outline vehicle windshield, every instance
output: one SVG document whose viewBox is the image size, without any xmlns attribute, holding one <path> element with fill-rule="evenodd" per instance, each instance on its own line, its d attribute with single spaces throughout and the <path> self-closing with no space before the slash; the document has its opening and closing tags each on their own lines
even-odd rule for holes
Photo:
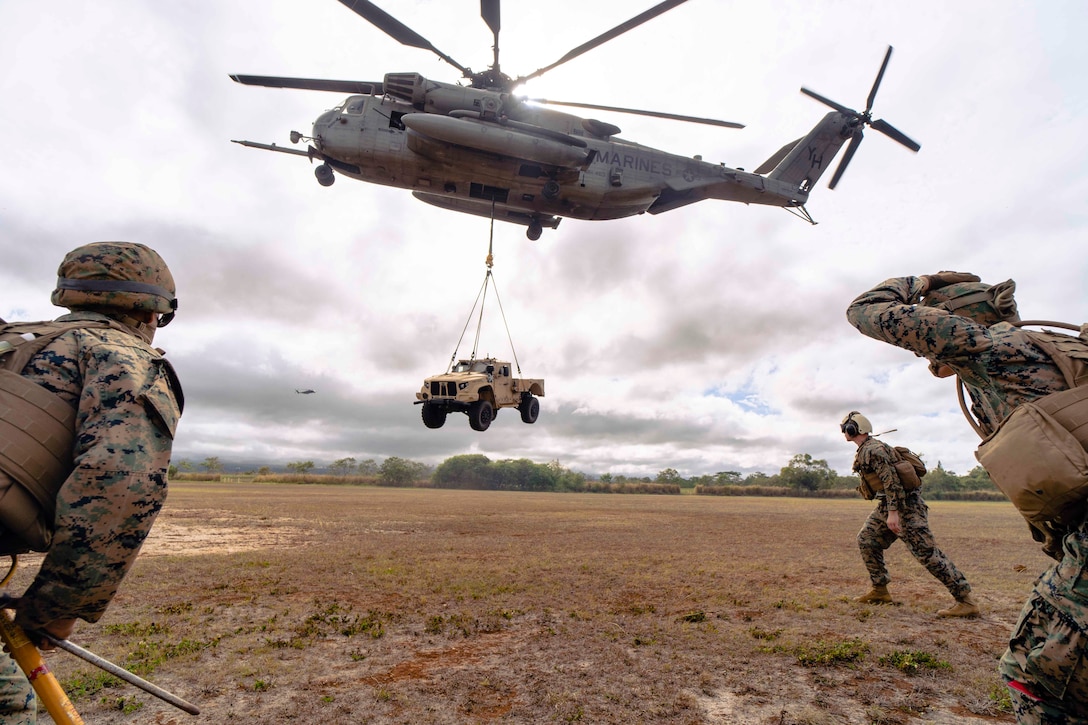
<svg viewBox="0 0 1088 725">
<path fill-rule="evenodd" d="M 479 360 L 471 361 L 467 361 L 461 360 L 453 367 L 452 372 L 458 373 L 461 372 L 486 372 L 487 362 Z"/>
</svg>

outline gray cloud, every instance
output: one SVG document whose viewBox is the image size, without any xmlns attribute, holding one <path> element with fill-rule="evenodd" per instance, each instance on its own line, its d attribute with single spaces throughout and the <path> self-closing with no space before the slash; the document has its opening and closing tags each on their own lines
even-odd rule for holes
<svg viewBox="0 0 1088 725">
<path fill-rule="evenodd" d="M 813 125 L 827 109 L 797 92 L 802 84 L 848 105 L 863 105 L 887 43 L 896 47 L 873 112 L 923 143 L 917 156 L 871 132 L 835 192 L 818 184 L 808 205 L 817 227 L 775 209 L 708 201 L 664 214 L 603 222 L 568 220 L 533 243 L 516 226 L 495 225 L 493 273 L 505 318 L 489 295 L 478 343 L 470 309 L 483 281 L 491 231 L 487 221 L 420 205 L 405 191 L 344 180 L 319 188 L 307 160 L 237 147 L 231 138 L 281 143 L 339 100 L 335 94 L 243 87 L 228 80 L 230 72 L 378 80 L 387 71 L 413 70 L 450 82 L 457 73 L 423 51 L 402 47 L 331 0 L 306 6 L 308 32 L 299 25 L 297 2 L 240 0 L 136 6 L 111 0 L 90 5 L 62 0 L 44 14 L 35 5 L 0 4 L 0 57 L 6 68 L 0 154 L 0 317 L 54 317 L 48 298 L 60 256 L 79 243 L 104 239 L 144 240 L 164 254 L 179 284 L 178 320 L 157 337 L 181 373 L 189 401 L 177 441 L 178 458 L 267 462 L 404 457 L 435 463 L 460 452 L 558 462 L 577 470 L 648 475 L 672 466 L 686 475 L 723 470 L 776 472 L 794 453 L 810 453 L 845 473 L 852 454 L 836 431 L 843 412 L 860 407 L 896 439 L 962 473 L 973 466 L 974 435 L 962 419 L 949 382 L 933 379 L 912 355 L 861 337 L 844 320 L 846 304 L 885 277 L 966 268 L 993 280 L 1015 277 L 1022 309 L 1037 317 L 1081 321 L 1088 303 L 1082 254 L 1086 88 L 1079 78 L 1088 50 L 1066 32 L 1088 13 L 1079 3 L 927 2 L 902 7 L 851 0 L 834 10 L 798 0 L 741 6 L 689 3 L 535 81 L 531 94 L 727 118 L 748 124 L 741 132 L 595 113 L 621 126 L 625 139 L 750 169 Z M 529 427 L 508 410 L 482 435 L 457 414 L 439 431 L 424 429 L 412 400 L 424 377 L 444 369 L 457 345 L 459 354 L 516 355 L 524 374 L 547 378 L 541 420 Z M 528 73 L 633 13 L 623 2 L 589 6 L 559 0 L 547 6 L 519 5 L 504 13 L 503 68 Z M 460 3 L 429 2 L 398 10 L 398 17 L 461 61 L 480 68 L 490 60 L 490 36 L 475 10 Z"/>
</svg>

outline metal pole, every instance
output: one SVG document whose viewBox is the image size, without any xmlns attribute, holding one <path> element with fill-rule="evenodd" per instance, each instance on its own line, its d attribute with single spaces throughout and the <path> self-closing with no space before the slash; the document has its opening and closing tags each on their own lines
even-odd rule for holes
<svg viewBox="0 0 1088 725">
<path fill-rule="evenodd" d="M 58 639 L 46 633 L 42 633 L 45 639 L 57 647 L 66 651 L 147 692 L 192 715 L 197 715 L 201 711 L 196 706 L 177 696 L 147 681 L 111 662 L 67 640 Z"/>
</svg>

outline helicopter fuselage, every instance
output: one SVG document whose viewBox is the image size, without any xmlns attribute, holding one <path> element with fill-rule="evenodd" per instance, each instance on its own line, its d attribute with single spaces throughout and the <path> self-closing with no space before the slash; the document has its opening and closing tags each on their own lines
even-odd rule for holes
<svg viewBox="0 0 1088 725">
<path fill-rule="evenodd" d="M 882 119 L 872 119 L 872 105 L 892 52 L 889 46 L 863 111 L 856 111 L 802 87 L 801 91 L 833 109 L 805 136 L 787 144 L 751 172 L 673 154 L 622 139 L 617 125 L 553 110 L 555 105 L 631 114 L 740 129 L 742 124 L 686 115 L 555 100 L 529 101 L 511 94 L 514 89 L 687 1 L 665 0 L 567 52 L 559 60 L 515 79 L 501 70 L 499 60 L 500 0 L 480 0 L 480 15 L 493 33 L 494 62 L 484 71 L 474 73 L 369 0 L 340 0 L 348 9 L 403 45 L 430 51 L 461 72 L 468 85 L 432 81 L 417 73 L 387 73 L 381 82 L 234 74 L 230 78 L 246 85 L 349 93 L 346 101 L 316 119 L 310 137 L 292 130 L 291 142 L 311 141 L 305 151 L 238 139 L 241 145 L 321 160 L 314 173 L 322 186 L 333 185 L 338 174 L 361 180 L 411 190 L 418 199 L 446 209 L 527 225 L 529 239 L 539 238 L 543 227 L 555 228 L 563 216 L 587 220 L 617 219 L 643 213 L 657 214 L 708 199 L 781 207 L 814 224 L 804 206 L 810 192 L 844 144 L 850 143 L 828 186 L 834 188 L 860 143 L 866 126 L 917 152 L 921 146 Z"/>
<path fill-rule="evenodd" d="M 506 95 L 418 79 L 450 96 L 459 95 L 451 104 L 414 103 L 388 95 L 352 95 L 313 123 L 311 157 L 322 159 L 342 175 L 364 181 L 413 190 L 420 199 L 448 208 L 483 214 L 493 208 L 520 213 L 524 219 L 566 217 L 589 220 L 616 219 L 646 212 L 655 213 L 709 198 L 790 207 L 803 205 L 809 193 L 799 185 L 658 150 L 613 136 L 619 129 L 607 123 L 522 103 Z"/>
</svg>

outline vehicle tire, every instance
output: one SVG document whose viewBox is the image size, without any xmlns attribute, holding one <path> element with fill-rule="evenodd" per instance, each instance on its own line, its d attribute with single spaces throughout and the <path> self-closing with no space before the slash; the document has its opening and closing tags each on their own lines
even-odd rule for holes
<svg viewBox="0 0 1088 725">
<path fill-rule="evenodd" d="M 536 241 L 541 237 L 543 229 L 542 224 L 537 221 L 533 221 L 528 226 L 526 232 L 527 238 L 531 241 Z"/>
<path fill-rule="evenodd" d="M 470 405 L 468 412 L 470 426 L 473 430 L 480 431 L 486 431 L 490 425 L 493 419 L 493 406 L 488 400 L 480 400 Z"/>
<path fill-rule="evenodd" d="M 444 409 L 436 405 L 423 404 L 421 413 L 423 422 L 426 427 L 433 429 L 441 428 L 445 423 L 447 414 Z"/>
<path fill-rule="evenodd" d="M 335 176 L 332 167 L 327 164 L 321 164 L 315 168 L 315 175 L 320 185 L 327 187 L 332 185 L 335 181 Z"/>
<path fill-rule="evenodd" d="M 539 415 L 539 402 L 537 398 L 531 395 L 527 395 L 522 400 L 519 406 L 522 421 L 527 424 L 531 424 L 535 423 Z"/>
<path fill-rule="evenodd" d="M 551 200 L 558 198 L 561 192 L 560 184 L 554 180 L 549 180 L 543 185 L 542 193 L 545 198 Z"/>
</svg>

